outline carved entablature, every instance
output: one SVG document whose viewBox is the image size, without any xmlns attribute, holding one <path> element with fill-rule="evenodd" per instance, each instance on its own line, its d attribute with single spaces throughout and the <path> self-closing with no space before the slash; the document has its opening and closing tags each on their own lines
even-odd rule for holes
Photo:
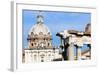
<svg viewBox="0 0 100 73">
<path fill-rule="evenodd" d="M 73 43 L 74 45 L 83 46 L 83 44 L 91 44 L 91 36 L 89 36 L 90 34 L 89 35 L 85 35 L 85 34 L 86 33 L 77 31 L 71 30 L 66 30 L 63 32 L 62 32 L 55 34 L 63 39 L 66 39 L 68 41 L 65 41 L 69 44 Z"/>
</svg>

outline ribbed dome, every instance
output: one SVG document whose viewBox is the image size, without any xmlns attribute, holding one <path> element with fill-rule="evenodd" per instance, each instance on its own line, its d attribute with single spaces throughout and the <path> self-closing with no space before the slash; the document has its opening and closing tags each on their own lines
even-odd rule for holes
<svg viewBox="0 0 100 73">
<path fill-rule="evenodd" d="M 37 34 L 37 35 L 42 32 L 44 35 L 50 34 L 50 32 L 48 28 L 46 28 L 48 27 L 43 24 L 36 24 L 36 25 L 32 27 L 31 32 L 29 32 L 29 35 L 32 31 L 34 33 L 32 34 Z"/>
<path fill-rule="evenodd" d="M 43 23 L 43 16 L 39 15 L 38 17 L 37 15 L 37 24 L 34 25 L 31 29 L 29 33 L 29 34 L 33 33 L 35 36 L 35 34 L 39 35 L 41 32 L 43 35 L 47 35 L 50 34 L 51 35 L 50 31 L 47 26 Z"/>
</svg>

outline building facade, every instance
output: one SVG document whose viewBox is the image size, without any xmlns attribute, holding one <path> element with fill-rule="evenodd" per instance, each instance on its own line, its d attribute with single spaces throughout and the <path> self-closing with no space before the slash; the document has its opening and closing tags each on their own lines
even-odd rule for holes
<svg viewBox="0 0 100 73">
<path fill-rule="evenodd" d="M 37 18 L 37 23 L 30 29 L 27 40 L 28 42 L 28 48 L 24 49 L 24 61 L 22 61 L 26 63 L 37 62 L 46 62 L 53 61 L 58 59 L 62 59 L 62 55 L 60 54 L 59 53 L 59 49 L 53 46 L 52 41 L 52 35 L 50 31 L 46 25 L 44 24 L 43 17 L 42 15 L 38 15 Z"/>
</svg>

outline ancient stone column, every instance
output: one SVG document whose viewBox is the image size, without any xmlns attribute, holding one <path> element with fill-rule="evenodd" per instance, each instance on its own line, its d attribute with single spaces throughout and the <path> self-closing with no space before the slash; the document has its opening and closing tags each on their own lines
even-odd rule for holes
<svg viewBox="0 0 100 73">
<path fill-rule="evenodd" d="M 72 42 L 70 45 L 69 43 L 68 52 L 68 60 L 74 60 L 74 44 Z"/>
<path fill-rule="evenodd" d="M 64 41 L 61 36 L 60 40 L 61 44 L 60 47 L 62 51 L 62 60 L 66 60 L 65 57 L 66 57 L 64 53 L 66 53 L 62 50 L 64 50 Z"/>
<path fill-rule="evenodd" d="M 91 44 L 87 44 L 87 45 L 89 48 L 89 55 L 90 55 L 89 59 L 91 59 Z"/>
<path fill-rule="evenodd" d="M 77 46 L 76 50 L 77 48 L 77 60 L 81 60 L 81 47 L 79 46 Z"/>
<path fill-rule="evenodd" d="M 60 37 L 61 44 L 62 46 L 63 42 L 62 37 L 61 39 Z"/>
</svg>

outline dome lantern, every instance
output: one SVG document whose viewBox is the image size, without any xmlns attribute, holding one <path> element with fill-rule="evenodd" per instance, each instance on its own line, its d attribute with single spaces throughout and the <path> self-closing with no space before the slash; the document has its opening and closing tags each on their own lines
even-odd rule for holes
<svg viewBox="0 0 100 73">
<path fill-rule="evenodd" d="M 38 15 L 37 18 L 37 24 L 43 24 L 43 16 L 42 15 Z"/>
</svg>

